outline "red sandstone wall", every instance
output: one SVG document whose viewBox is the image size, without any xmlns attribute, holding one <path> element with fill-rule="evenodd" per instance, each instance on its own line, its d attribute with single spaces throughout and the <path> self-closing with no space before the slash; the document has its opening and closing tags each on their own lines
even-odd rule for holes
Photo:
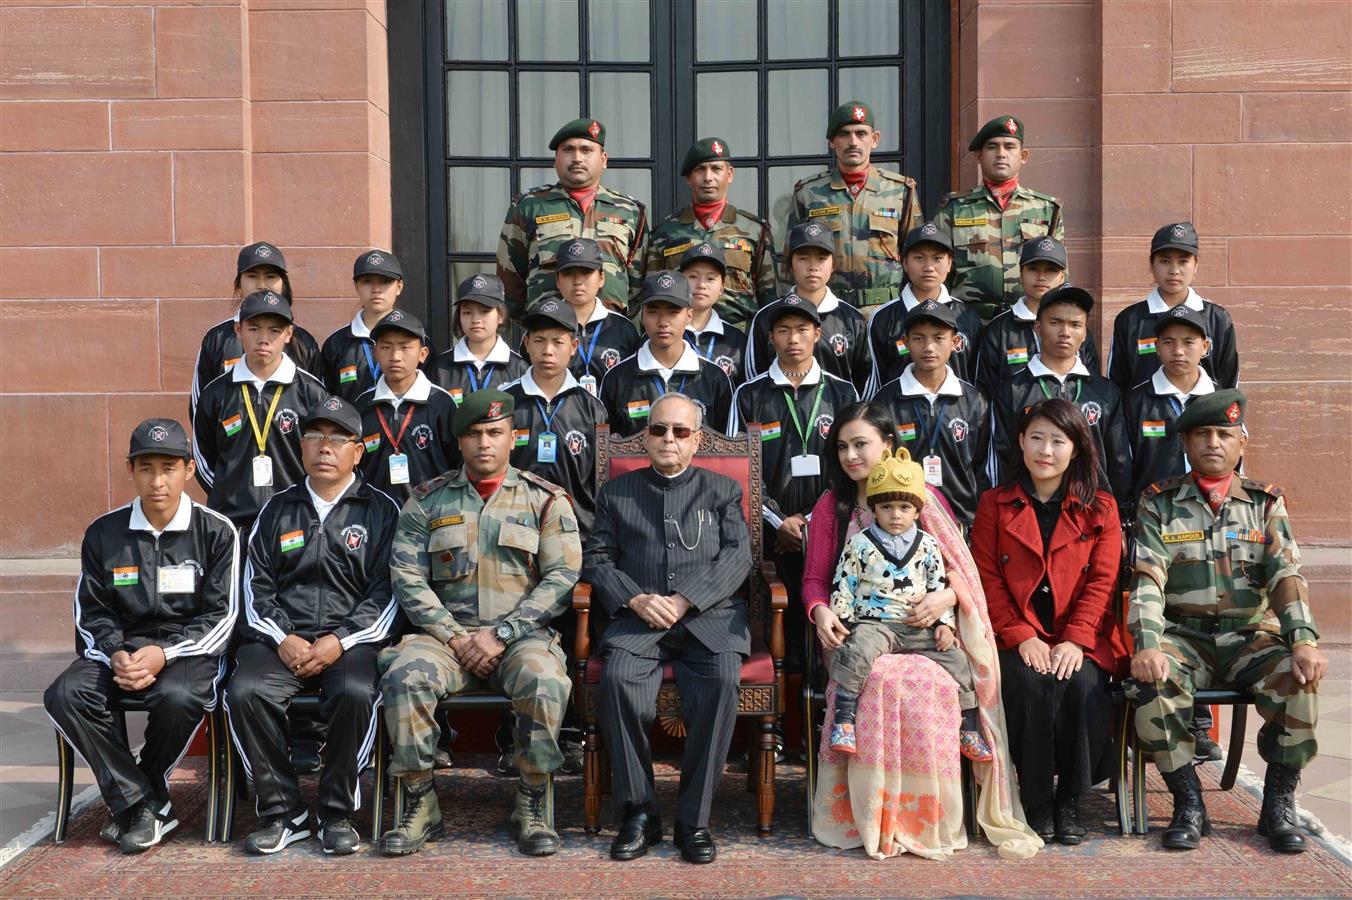
<svg viewBox="0 0 1352 900">
<path fill-rule="evenodd" d="M 321 339 L 351 315 L 350 265 L 357 248 L 390 243 L 388 81 L 384 0 L 231 0 L 216 3 L 148 2 L 94 4 L 5 0 L 0 11 L 0 443 L 0 557 L 76 554 L 83 527 L 96 515 L 132 496 L 123 461 L 129 429 L 142 417 L 164 414 L 184 420 L 197 341 L 207 327 L 229 315 L 235 253 L 241 244 L 264 238 L 281 245 L 289 261 L 299 320 Z"/>
</svg>

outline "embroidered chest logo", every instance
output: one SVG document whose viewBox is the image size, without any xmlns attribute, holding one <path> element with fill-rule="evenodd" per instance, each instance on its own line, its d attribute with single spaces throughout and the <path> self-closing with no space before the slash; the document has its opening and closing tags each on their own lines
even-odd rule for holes
<svg viewBox="0 0 1352 900">
<path fill-rule="evenodd" d="M 960 418 L 954 418 L 948 423 L 948 427 L 955 442 L 960 443 L 964 442 L 969 432 L 969 426 L 967 420 Z"/>
<path fill-rule="evenodd" d="M 282 434 L 290 434 L 298 424 L 300 420 L 300 416 L 296 411 L 289 408 L 284 408 L 278 412 L 274 420 L 277 424 Z"/>
<path fill-rule="evenodd" d="M 570 454 L 574 457 L 578 457 L 588 447 L 588 441 L 586 435 L 581 431 L 573 429 L 567 432 L 564 437 L 564 443 Z"/>
<path fill-rule="evenodd" d="M 423 423 L 413 429 L 412 434 L 415 446 L 420 450 L 424 450 L 431 446 L 433 439 L 433 433 L 430 425 Z"/>
<path fill-rule="evenodd" d="M 834 354 L 839 357 L 843 357 L 849 349 L 849 342 L 845 335 L 841 333 L 834 333 L 828 338 L 828 343 Z"/>
<path fill-rule="evenodd" d="M 344 545 L 349 552 L 355 552 L 360 549 L 365 542 L 368 536 L 368 530 L 362 525 L 355 524 L 348 526 L 342 530 L 341 535 L 344 541 Z"/>
<path fill-rule="evenodd" d="M 1090 426 L 1097 426 L 1102 414 L 1102 409 L 1100 404 L 1094 401 L 1085 402 L 1081 407 L 1082 411 L 1087 421 Z"/>
</svg>

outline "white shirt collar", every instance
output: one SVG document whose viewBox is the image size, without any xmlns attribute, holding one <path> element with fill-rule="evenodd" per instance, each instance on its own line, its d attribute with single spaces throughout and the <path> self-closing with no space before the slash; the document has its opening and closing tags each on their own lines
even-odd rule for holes
<svg viewBox="0 0 1352 900">
<path fill-rule="evenodd" d="M 1036 319 L 1036 315 L 1027 305 L 1026 300 L 1026 296 L 1019 298 L 1011 308 L 1013 316 L 1020 321 L 1031 322 Z"/>
<path fill-rule="evenodd" d="M 396 411 L 403 400 L 420 403 L 426 403 L 430 396 L 432 384 L 423 371 L 419 370 L 416 375 L 413 383 L 402 397 L 396 397 L 386 381 L 384 374 L 379 377 L 374 389 L 373 402 L 390 402 Z"/>
<path fill-rule="evenodd" d="M 192 502 L 185 492 L 180 497 L 179 506 L 164 529 L 160 531 L 155 530 L 143 512 L 140 498 L 136 497 L 132 500 L 129 530 L 150 532 L 157 537 L 164 532 L 178 532 L 187 531 L 190 523 Z"/>
<path fill-rule="evenodd" d="M 905 310 L 909 312 L 911 310 L 921 302 L 915 295 L 912 290 L 910 283 L 904 285 L 901 293 L 901 297 Z M 950 303 L 952 299 L 945 286 L 941 284 L 939 297 L 935 298 L 935 302 L 946 304 Z"/>
<path fill-rule="evenodd" d="M 776 357 L 771 363 L 768 373 L 772 382 L 777 385 L 793 389 L 793 385 L 784 372 Z M 814 356 L 811 361 L 810 369 L 803 379 L 800 385 L 817 385 L 822 379 L 822 371 Z"/>
<path fill-rule="evenodd" d="M 469 349 L 466 339 L 462 337 L 456 344 L 453 350 L 453 362 L 458 363 L 473 363 L 477 368 L 489 363 L 498 364 L 506 364 L 510 358 L 510 348 L 499 334 L 493 347 L 481 362 Z"/>
<path fill-rule="evenodd" d="M 605 319 L 609 316 L 611 312 L 598 297 L 593 306 L 592 312 L 586 320 L 580 323 L 582 327 L 586 326 Z"/>
<path fill-rule="evenodd" d="M 1190 398 L 1213 393 L 1215 389 L 1214 384 L 1205 369 L 1199 369 L 1199 379 L 1190 392 L 1185 392 L 1178 388 L 1168 379 L 1164 369 L 1156 369 L 1151 381 L 1156 396 L 1176 396 L 1185 402 Z"/>
<path fill-rule="evenodd" d="M 526 395 L 538 397 L 546 401 L 550 400 L 535 380 L 533 376 L 533 365 L 519 378 L 522 389 Z M 556 397 L 574 388 L 579 387 L 579 383 L 571 371 L 565 370 L 565 376 Z"/>
<path fill-rule="evenodd" d="M 692 328 L 687 330 L 692 334 L 694 334 L 697 338 L 707 333 L 725 334 L 724 323 L 716 309 L 711 309 L 710 313 L 710 317 L 704 329 L 696 330 Z"/>
<path fill-rule="evenodd" d="M 1148 310 L 1151 314 L 1158 315 L 1168 311 L 1171 307 L 1164 301 L 1157 286 L 1147 297 Z M 1183 305 L 1197 311 L 1203 311 L 1203 299 L 1190 287 Z"/>
<path fill-rule="evenodd" d="M 698 353 L 687 343 L 683 342 L 683 351 L 681 356 L 671 369 L 663 368 L 653 355 L 651 350 L 649 341 L 645 340 L 638 350 L 637 357 L 637 365 L 641 371 L 656 371 L 660 374 L 664 381 L 669 380 L 674 372 L 698 372 L 700 368 Z"/>
<path fill-rule="evenodd" d="M 822 300 L 817 306 L 818 312 L 822 317 L 834 310 L 842 302 L 828 287 Z"/>
<path fill-rule="evenodd" d="M 371 332 L 364 322 L 361 309 L 359 310 L 354 317 L 350 325 L 353 336 L 359 338 L 370 338 Z"/>
<path fill-rule="evenodd" d="M 352 474 L 332 501 L 327 501 L 320 497 L 312 488 L 311 479 L 307 476 L 304 483 L 322 525 L 330 512 L 345 495 L 355 482 L 355 474 Z"/>
<path fill-rule="evenodd" d="M 250 382 L 260 391 L 264 383 L 271 382 L 289 384 L 293 382 L 296 377 L 297 367 L 287 354 L 283 353 L 282 362 L 272 375 L 265 381 L 249 370 L 246 356 L 242 356 L 232 369 L 232 381 L 236 383 Z"/>
<path fill-rule="evenodd" d="M 915 366 L 913 362 L 905 368 L 899 380 L 899 386 L 904 396 L 924 395 L 932 402 L 939 396 L 962 396 L 961 381 L 951 368 L 946 366 L 946 373 L 944 381 L 937 392 L 932 393 L 923 385 L 919 382 L 914 373 Z"/>
<path fill-rule="evenodd" d="M 1046 366 L 1041 359 L 1041 354 L 1039 353 L 1033 356 L 1028 365 L 1028 371 L 1036 377 L 1053 377 L 1060 383 L 1064 384 L 1066 378 L 1072 375 L 1088 377 L 1090 374 L 1078 355 L 1073 366 L 1066 376 L 1059 375 Z"/>
</svg>

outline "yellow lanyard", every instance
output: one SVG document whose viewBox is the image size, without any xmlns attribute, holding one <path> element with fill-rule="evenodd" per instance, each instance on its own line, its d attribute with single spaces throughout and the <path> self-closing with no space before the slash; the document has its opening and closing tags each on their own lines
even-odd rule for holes
<svg viewBox="0 0 1352 900">
<path fill-rule="evenodd" d="M 244 404 L 259 451 L 259 455 L 265 455 L 265 449 L 271 423 L 277 408 L 283 388 L 282 384 L 278 385 L 268 411 L 266 421 L 269 429 L 260 429 L 246 385 L 241 384 L 241 392 L 244 400 Z M 260 398 L 262 397 L 262 390 L 259 390 Z"/>
</svg>

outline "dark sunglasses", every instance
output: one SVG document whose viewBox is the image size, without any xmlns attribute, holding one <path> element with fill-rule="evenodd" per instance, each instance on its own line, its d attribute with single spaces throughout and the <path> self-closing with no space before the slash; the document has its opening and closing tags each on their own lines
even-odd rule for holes
<svg viewBox="0 0 1352 900">
<path fill-rule="evenodd" d="M 648 434 L 655 437 L 664 437 L 670 429 L 675 438 L 680 439 L 687 439 L 694 433 L 694 429 L 688 426 L 682 425 L 669 425 L 665 423 L 653 423 L 648 426 L 647 431 Z"/>
</svg>

